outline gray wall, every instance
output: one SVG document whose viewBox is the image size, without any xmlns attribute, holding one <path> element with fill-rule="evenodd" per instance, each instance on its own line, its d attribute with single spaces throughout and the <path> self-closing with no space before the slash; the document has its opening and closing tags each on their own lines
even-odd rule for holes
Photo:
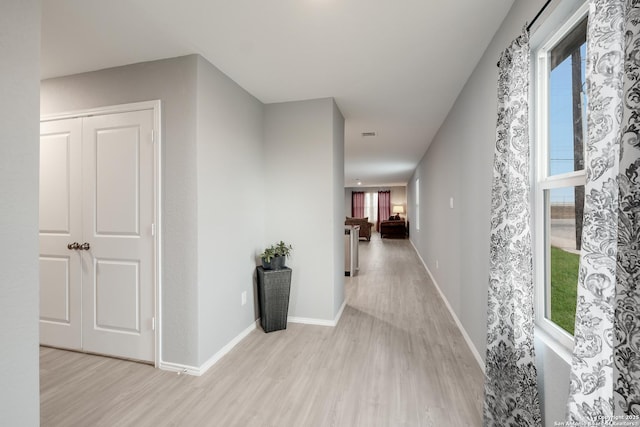
<svg viewBox="0 0 640 427">
<path fill-rule="evenodd" d="M 197 78 L 197 187 L 198 225 L 197 229 L 198 251 L 199 363 L 203 363 L 255 321 L 253 282 L 257 254 L 261 252 L 264 245 L 264 203 L 263 180 L 264 173 L 262 140 L 263 122 L 263 104 L 245 91 L 202 57 L 198 57 Z M 247 304 L 241 307 L 241 294 L 247 291 Z"/>
<path fill-rule="evenodd" d="M 342 202 L 343 180 L 337 178 L 336 166 L 344 175 L 343 164 L 336 164 L 343 156 L 335 150 L 343 150 L 343 140 L 335 141 L 336 126 L 341 127 L 340 120 L 332 98 L 316 100 L 270 104 L 265 106 L 265 182 L 264 189 L 266 200 L 265 223 L 267 243 L 283 240 L 294 247 L 293 255 L 287 263 L 293 270 L 289 316 L 329 321 L 334 319 L 336 302 L 345 296 L 333 294 L 343 288 L 344 276 L 335 274 L 334 264 L 344 249 L 342 240 L 337 244 L 336 238 L 340 232 L 344 233 L 342 216 L 338 222 L 336 211 L 343 212 Z"/>
<path fill-rule="evenodd" d="M 333 146 L 332 144 L 333 158 L 332 166 L 333 170 L 332 189 L 334 199 L 333 206 L 334 223 L 332 228 L 333 230 L 333 259 L 334 283 L 333 295 L 334 299 L 333 316 L 336 316 L 345 300 L 344 291 L 344 263 L 345 256 L 344 239 L 343 214 L 345 209 L 343 196 L 344 180 L 344 142 L 345 120 L 334 100 L 332 100 L 333 118 Z"/>
<path fill-rule="evenodd" d="M 48 114 L 134 102 L 158 99 L 162 100 L 162 158 L 163 246 L 162 295 L 163 299 L 162 316 L 162 329 L 163 361 L 195 366 L 199 363 L 198 343 L 197 230 L 197 174 L 196 117 L 197 101 L 196 94 L 198 57 L 193 55 L 179 58 L 137 64 L 43 81 L 41 85 L 41 114 Z"/>
<path fill-rule="evenodd" d="M 517 0 L 472 74 L 408 184 L 409 219 L 411 223 L 411 240 L 435 278 L 479 354 L 484 357 L 486 349 L 486 309 L 489 250 L 489 219 L 497 101 L 497 62 L 500 52 L 519 34 L 525 22 L 532 19 L 543 5 L 544 0 Z M 553 425 L 553 421 L 562 421 L 568 392 L 568 365 L 549 345 L 547 341 L 537 337 L 536 346 L 541 395 L 546 425 Z M 415 178 L 420 178 L 420 231 L 415 228 Z M 454 197 L 454 209 L 449 208 L 450 197 Z"/>
<path fill-rule="evenodd" d="M 126 66 L 43 81 L 41 85 L 41 114 L 51 114 L 110 105 L 158 99 L 162 101 L 163 266 L 162 271 L 162 361 L 196 367 L 203 364 L 255 321 L 254 274 L 257 256 L 266 245 L 281 239 L 294 244 L 294 254 L 289 263 L 294 269 L 290 316 L 333 321 L 337 305 L 343 302 L 343 267 L 334 265 L 343 258 L 342 228 L 343 196 L 344 121 L 333 99 L 277 104 L 265 106 L 199 55 L 183 57 Z M 241 306 L 241 292 L 247 292 L 247 305 Z"/>
<path fill-rule="evenodd" d="M 0 4 L 0 117 L 1 138 L 0 145 L 0 201 L 2 205 L 0 219 L 0 317 L 0 426 L 39 426 L 39 387 L 38 310 L 38 184 L 39 146 L 39 112 L 40 2 L 36 0 L 3 0 Z"/>
</svg>

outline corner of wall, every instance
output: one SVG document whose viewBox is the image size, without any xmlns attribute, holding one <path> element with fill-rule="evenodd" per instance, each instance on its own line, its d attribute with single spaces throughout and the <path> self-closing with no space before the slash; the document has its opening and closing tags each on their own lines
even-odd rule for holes
<svg viewBox="0 0 640 427">
<path fill-rule="evenodd" d="M 194 365 L 198 363 L 198 299 L 197 254 L 198 239 L 197 230 L 197 145 L 197 98 L 198 58 L 195 54 L 181 57 L 141 63 L 50 79 L 41 82 L 40 93 L 41 114 L 53 114 L 134 102 L 159 99 L 162 103 L 162 188 L 163 196 L 162 251 L 163 255 L 162 268 L 162 358 L 166 361 Z"/>
<path fill-rule="evenodd" d="M 0 385 L 0 423 L 4 425 L 26 426 L 38 424 L 40 420 L 39 357 L 39 323 L 38 230 L 39 120 L 40 38 L 40 22 L 41 6 L 38 0 L 12 0 L 0 2 L 0 57 L 3 63 L 0 69 L 0 128 L 3 136 L 0 160 L 0 199 L 3 205 L 0 221 L 0 239 L 3 244 L 0 250 Z"/>
<path fill-rule="evenodd" d="M 334 219 L 334 231 L 335 235 L 334 240 L 334 294 L 333 315 L 338 316 L 343 311 L 345 298 L 344 291 L 344 286 L 345 282 L 343 270 L 345 253 L 344 242 L 344 217 L 345 209 L 344 186 L 344 144 L 345 121 L 342 113 L 336 103 L 332 98 L 333 114 L 333 165 L 334 183 L 333 187 L 334 197 L 334 207 L 333 211 Z"/>
<path fill-rule="evenodd" d="M 261 249 L 265 231 L 263 218 L 264 194 L 259 185 L 264 181 L 263 136 L 263 104 L 205 59 L 197 55 L 197 127 L 196 148 L 197 226 L 198 246 L 197 255 L 198 307 L 198 363 L 212 364 L 247 327 L 255 326 L 255 310 L 254 274 L 256 265 L 256 255 Z"/>
<path fill-rule="evenodd" d="M 293 244 L 294 252 L 289 263 L 293 270 L 289 313 L 291 317 L 332 321 L 336 313 L 335 288 L 340 281 L 335 270 L 338 230 L 336 206 L 342 205 L 343 188 L 339 189 L 340 203 L 336 192 L 345 171 L 335 167 L 336 157 L 341 155 L 341 150 L 335 148 L 343 141 L 335 137 L 337 112 L 332 98 L 319 99 L 266 105 L 265 118 L 265 194 L 267 194 L 265 214 L 267 241 L 284 240 Z"/>
</svg>

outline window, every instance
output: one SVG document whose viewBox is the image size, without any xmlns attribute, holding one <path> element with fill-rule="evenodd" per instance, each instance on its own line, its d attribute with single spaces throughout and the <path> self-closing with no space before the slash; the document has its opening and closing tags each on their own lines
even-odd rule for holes
<svg viewBox="0 0 640 427">
<path fill-rule="evenodd" d="M 415 220 L 416 226 L 416 230 L 420 230 L 420 182 L 419 178 L 417 178 L 415 184 L 415 213 L 416 217 Z"/>
<path fill-rule="evenodd" d="M 574 329 L 580 246 L 582 234 L 585 174 L 584 169 L 584 146 L 583 141 L 586 136 L 586 111 L 587 99 L 585 89 L 587 9 L 585 4 L 552 35 L 535 53 L 536 96 L 535 101 L 535 157 L 537 161 L 535 189 L 535 223 L 537 324 L 559 341 L 571 348 Z"/>
<path fill-rule="evenodd" d="M 368 217 L 370 222 L 376 223 L 378 218 L 378 192 L 365 192 L 364 213 L 364 217 Z"/>
</svg>

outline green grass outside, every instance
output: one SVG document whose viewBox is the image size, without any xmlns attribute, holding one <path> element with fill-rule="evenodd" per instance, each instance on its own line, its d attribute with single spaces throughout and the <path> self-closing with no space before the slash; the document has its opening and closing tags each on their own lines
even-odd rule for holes
<svg viewBox="0 0 640 427">
<path fill-rule="evenodd" d="M 579 255 L 571 253 L 555 247 L 551 247 L 551 320 L 572 335 L 574 334 L 574 328 L 577 297 L 577 289 L 579 262 Z"/>
</svg>

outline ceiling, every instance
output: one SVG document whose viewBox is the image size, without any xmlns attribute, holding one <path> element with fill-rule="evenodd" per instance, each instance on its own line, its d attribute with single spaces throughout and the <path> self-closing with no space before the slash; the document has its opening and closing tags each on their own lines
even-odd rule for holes
<svg viewBox="0 0 640 427">
<path fill-rule="evenodd" d="M 41 78 L 61 76 L 139 62 L 197 53 L 203 56 L 246 90 L 264 103 L 334 97 L 345 118 L 345 186 L 354 186 L 359 178 L 364 186 L 405 185 L 513 2 L 509 0 L 198 0 L 137 0 L 115 1 L 93 0 L 43 0 Z M 376 137 L 362 137 L 362 132 L 376 132 Z"/>
</svg>

